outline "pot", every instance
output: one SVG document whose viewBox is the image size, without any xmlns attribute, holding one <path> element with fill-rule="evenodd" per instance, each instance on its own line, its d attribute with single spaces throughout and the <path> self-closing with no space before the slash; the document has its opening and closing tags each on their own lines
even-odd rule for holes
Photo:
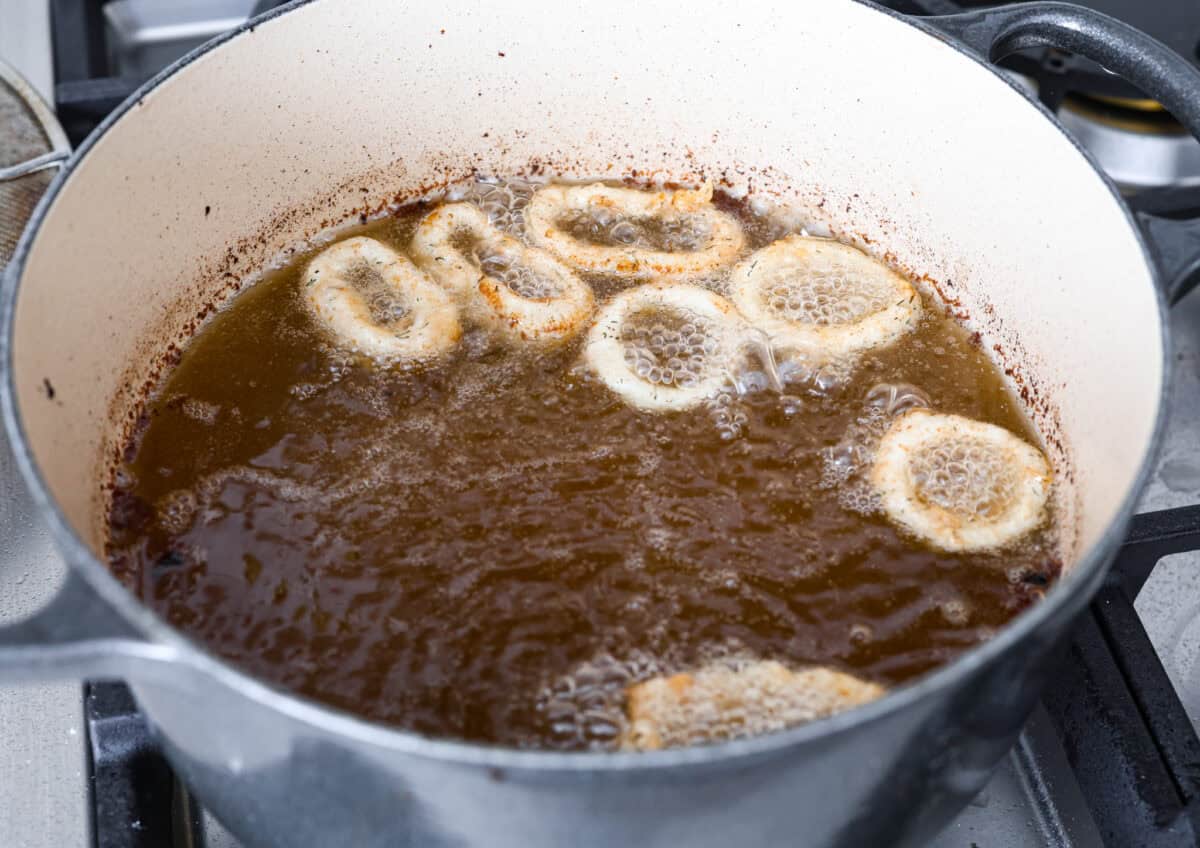
<svg viewBox="0 0 1200 848">
<path fill-rule="evenodd" d="M 128 681 L 174 767 L 211 811 L 250 846 L 921 845 L 976 794 L 1024 724 L 1074 619 L 1103 581 L 1158 442 L 1166 371 L 1162 288 L 1141 231 L 1111 185 L 1046 112 L 984 60 L 1045 43 L 1088 55 L 1142 87 L 1194 130 L 1200 130 L 1200 75 L 1160 44 L 1113 20 L 1064 4 L 1035 4 L 916 22 L 859 2 L 664 6 L 632 3 L 521 5 L 498 15 L 482 5 L 313 0 L 264 17 L 200 49 L 138 91 L 88 139 L 43 199 L 8 271 L 3 304 L 4 416 L 18 464 L 71 569 L 59 595 L 34 617 L 0 632 L 0 670 L 7 676 L 120 677 Z M 201 320 L 228 299 L 247 274 L 332 224 L 466 176 L 474 171 L 717 180 L 729 191 L 777 195 L 934 288 L 995 353 L 1041 429 L 1069 496 L 1064 505 L 1077 529 L 1071 567 L 1045 599 L 993 638 L 949 665 L 864 707 L 788 731 L 710 746 L 636 754 L 525 752 L 432 739 L 359 720 L 254 680 L 190 641 L 129 595 L 103 566 L 104 488 L 147 392 Z M 1188 221 L 1155 223 L 1176 287 L 1196 268 Z"/>
</svg>

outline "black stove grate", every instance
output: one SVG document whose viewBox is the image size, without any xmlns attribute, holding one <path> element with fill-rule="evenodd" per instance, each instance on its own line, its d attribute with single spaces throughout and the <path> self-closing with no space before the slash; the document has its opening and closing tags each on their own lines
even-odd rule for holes
<svg viewBox="0 0 1200 848">
<path fill-rule="evenodd" d="M 128 688 L 119 682 L 89 683 L 85 688 L 85 717 L 88 734 L 94 831 L 97 848 L 161 848 L 199 844 L 180 840 L 176 823 L 177 797 L 181 791 L 170 767 L 156 746 Z"/>
<path fill-rule="evenodd" d="M 77 145 L 92 129 L 136 88 L 136 82 L 113 76 L 110 72 L 102 8 L 105 0 L 50 0 L 52 46 L 55 83 L 54 97 L 56 113 L 73 146 Z"/>
<path fill-rule="evenodd" d="M 135 91 L 143 80 L 119 74 L 114 61 L 104 14 L 104 7 L 110 0 L 50 0 L 51 32 L 55 84 L 54 97 L 57 116 L 73 146 L 77 146 L 112 110 Z M 251 12 L 261 12 L 283 4 L 287 0 L 260 0 L 250 6 Z"/>
<path fill-rule="evenodd" d="M 1043 703 L 1059 734 L 1071 766 L 1107 847 L 1192 848 L 1200 843 L 1200 741 L 1132 604 L 1157 562 L 1171 554 L 1200 549 L 1200 505 L 1196 505 L 1136 516 L 1108 580 L 1078 625 L 1067 656 Z"/>
</svg>

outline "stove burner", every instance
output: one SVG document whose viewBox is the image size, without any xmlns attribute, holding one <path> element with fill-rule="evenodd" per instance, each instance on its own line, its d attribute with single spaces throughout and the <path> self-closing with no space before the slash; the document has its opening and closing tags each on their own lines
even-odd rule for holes
<svg viewBox="0 0 1200 848">
<path fill-rule="evenodd" d="M 1050 109 L 1125 192 L 1156 186 L 1200 184 L 1200 144 L 1155 102 L 1131 84 L 1088 59 L 1050 48 L 1020 51 L 999 64 L 1029 81 L 1039 100 Z M 1147 2 L 1143 0 L 1087 0 L 1082 4 L 1117 18 L 1159 39 L 1200 68 L 1200 19 L 1191 3 Z M 898 11 L 921 15 L 943 15 L 983 6 L 1007 5 L 1018 0 L 883 0 L 883 4 Z"/>
<path fill-rule="evenodd" d="M 1096 159 L 1099 164 L 1125 192 L 1130 193 L 1143 188 L 1176 185 L 1200 185 L 1200 145 L 1188 134 L 1147 132 L 1132 126 L 1117 126 L 1091 118 L 1087 112 L 1078 112 L 1066 105 L 1057 115 L 1063 125 Z"/>
</svg>

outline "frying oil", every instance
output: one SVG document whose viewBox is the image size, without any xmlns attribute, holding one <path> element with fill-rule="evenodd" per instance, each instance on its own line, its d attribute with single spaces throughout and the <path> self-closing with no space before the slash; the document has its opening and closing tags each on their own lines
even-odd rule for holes
<svg viewBox="0 0 1200 848">
<path fill-rule="evenodd" d="M 352 713 L 432 735 L 523 747 L 577 749 L 612 747 L 623 723 L 622 692 L 634 682 L 722 657 L 748 656 L 838 667 L 889 686 L 912 680 L 984 640 L 1033 600 L 1058 573 L 1052 525 L 1002 552 L 948 555 L 918 544 L 885 521 L 866 479 L 874 446 L 894 416 L 920 405 L 997 424 L 1037 442 L 996 368 L 963 330 L 929 301 L 916 331 L 850 369 L 782 364 L 783 393 L 764 374 L 745 373 L 706 404 L 681 414 L 647 414 L 630 408 L 580 366 L 580 339 L 547 353 L 514 347 L 470 325 L 454 354 L 423 370 L 378 367 L 339 350 L 313 321 L 301 297 L 301 277 L 311 252 L 245 290 L 197 335 L 149 404 L 148 424 L 135 438 L 112 505 L 109 550 L 112 569 L 167 620 L 250 672 Z M 482 179 L 451 194 L 477 204 L 502 228 L 519 236 L 532 184 Z M 686 245 L 696 234 L 616 219 L 568 221 L 571 231 L 598 244 Z M 344 232 L 369 235 L 404 253 L 427 203 Z M 752 250 L 799 226 L 724 198 L 723 207 L 741 217 Z M 633 284 L 616 278 L 588 277 L 600 301 Z M 719 275 L 701 283 L 723 292 Z"/>
</svg>

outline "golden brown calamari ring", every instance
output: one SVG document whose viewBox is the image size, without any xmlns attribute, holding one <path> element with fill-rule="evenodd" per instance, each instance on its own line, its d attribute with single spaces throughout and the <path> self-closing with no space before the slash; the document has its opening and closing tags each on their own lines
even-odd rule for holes
<svg viewBox="0 0 1200 848">
<path fill-rule="evenodd" d="M 812 667 L 794 671 L 775 661 L 757 661 L 739 664 L 718 661 L 693 672 L 652 678 L 627 689 L 627 725 L 619 744 L 625 750 L 655 750 L 754 735 L 808 722 L 873 700 L 886 693 L 883 687 L 826 667 Z"/>
<path fill-rule="evenodd" d="M 462 300 L 477 318 L 513 337 L 538 343 L 554 343 L 570 338 L 583 328 L 594 310 L 594 296 L 591 288 L 562 263 L 546 251 L 530 248 L 495 228 L 480 209 L 468 203 L 455 203 L 435 209 L 420 222 L 413 240 L 412 250 L 416 260 L 450 292 Z M 517 286 L 484 272 L 476 259 L 458 248 L 454 242 L 459 234 L 465 234 L 491 257 L 502 259 L 517 275 L 527 271 L 524 280 L 516 279 Z"/>
<path fill-rule="evenodd" d="M 595 374 L 612 390 L 633 407 L 647 411 L 677 411 L 691 408 L 720 391 L 735 356 L 743 323 L 730 302 L 705 288 L 678 283 L 652 283 L 629 289 L 615 296 L 603 307 L 588 334 L 583 357 Z"/>
<path fill-rule="evenodd" d="M 318 320 L 326 326 L 343 346 L 382 362 L 405 361 L 421 362 L 440 356 L 456 344 L 461 335 L 457 308 L 447 294 L 407 259 L 376 240 L 365 237 L 353 237 L 327 247 L 310 262 L 305 274 L 305 300 Z M 395 320 L 382 325 L 373 315 L 367 297 L 360 288 L 371 283 L 381 288 L 380 294 L 398 301 L 404 313 Z"/>
<path fill-rule="evenodd" d="M 782 353 L 794 352 L 822 362 L 851 358 L 867 350 L 889 345 L 914 328 L 921 313 L 921 298 L 908 280 L 855 248 L 829 239 L 792 235 L 779 240 L 747 257 L 733 269 L 730 279 L 731 300 L 751 324 L 766 332 L 773 346 Z"/>
<path fill-rule="evenodd" d="M 950 552 L 976 551 L 1002 547 L 1035 529 L 1043 522 L 1052 481 L 1052 471 L 1043 453 L 1014 434 L 998 426 L 958 416 L 914 409 L 897 418 L 879 443 L 871 471 L 871 480 L 891 521 L 935 547 Z"/>
<path fill-rule="evenodd" d="M 654 277 L 679 277 L 711 273 L 733 261 L 744 245 L 744 234 L 735 217 L 718 210 L 712 204 L 713 187 L 710 181 L 697 189 L 673 190 L 642 190 L 614 187 L 598 183 L 589 185 L 547 185 L 536 191 L 525 209 L 526 234 L 531 243 L 549 250 L 577 270 L 637 278 Z M 562 218 L 572 214 L 591 214 L 599 211 L 616 212 L 630 219 L 694 219 L 703 225 L 707 232 L 704 246 L 696 250 L 655 250 L 623 245 L 593 244 L 570 235 L 561 228 Z"/>
</svg>

